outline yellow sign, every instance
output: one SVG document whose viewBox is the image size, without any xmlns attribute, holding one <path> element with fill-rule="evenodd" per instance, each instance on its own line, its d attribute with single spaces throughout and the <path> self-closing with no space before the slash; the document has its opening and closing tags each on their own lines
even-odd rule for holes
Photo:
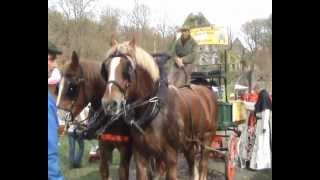
<svg viewBox="0 0 320 180">
<path fill-rule="evenodd" d="M 199 45 L 214 45 L 212 44 L 219 45 L 228 45 L 228 37 L 227 30 L 224 28 L 220 27 L 206 26 L 208 27 L 195 28 L 191 29 L 191 36 L 196 40 Z"/>
<path fill-rule="evenodd" d="M 234 103 L 233 101 L 232 108 L 233 122 L 243 121 L 247 119 L 247 111 L 245 105 L 242 101 L 235 101 Z"/>
</svg>

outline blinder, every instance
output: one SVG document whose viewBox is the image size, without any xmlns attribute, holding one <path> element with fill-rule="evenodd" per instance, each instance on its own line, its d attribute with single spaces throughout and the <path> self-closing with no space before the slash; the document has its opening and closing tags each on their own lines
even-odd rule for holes
<svg viewBox="0 0 320 180">
<path fill-rule="evenodd" d="M 103 78 L 107 83 L 108 84 L 114 84 L 121 92 L 121 93 L 125 95 L 126 89 L 123 88 L 118 82 L 113 80 L 111 81 L 108 80 L 108 71 L 106 62 L 110 59 L 113 58 L 117 57 L 124 58 L 130 62 L 130 64 L 123 72 L 123 76 L 130 82 L 131 82 L 136 79 L 135 65 L 130 55 L 126 54 L 120 53 L 117 51 L 111 55 L 104 61 L 102 66 L 101 67 L 101 73 L 103 77 Z"/>
<path fill-rule="evenodd" d="M 83 69 L 81 65 L 79 65 L 80 70 L 80 74 L 79 77 L 75 80 L 69 77 L 64 76 L 70 81 L 67 82 L 69 82 L 66 87 L 67 87 L 67 91 L 65 95 L 68 99 L 72 101 L 70 109 L 66 109 L 59 107 L 58 108 L 63 110 L 69 112 L 69 116 L 70 116 L 72 122 L 74 120 L 74 116 L 72 112 L 72 111 L 74 107 L 75 103 L 79 97 L 80 87 L 82 84 L 84 89 L 85 78 L 84 77 Z M 86 96 L 85 94 L 84 92 L 84 96 Z"/>
<path fill-rule="evenodd" d="M 109 57 L 108 58 L 108 59 L 111 58 L 119 57 L 124 58 L 130 62 L 130 66 L 129 66 L 127 71 L 129 76 L 129 77 L 124 76 L 127 78 L 131 81 L 131 80 L 135 79 L 135 64 L 131 56 L 128 54 L 119 53 L 117 50 L 116 52 Z"/>
<path fill-rule="evenodd" d="M 132 82 L 135 78 L 135 71 L 132 65 L 130 64 L 131 65 L 127 66 L 123 73 L 123 75 L 127 80 L 128 78 L 129 82 Z"/>
<path fill-rule="evenodd" d="M 72 79 L 67 86 L 67 90 L 66 95 L 70 100 L 75 100 L 75 98 L 79 95 L 80 87 L 81 83 L 84 83 L 85 81 L 83 73 L 83 70 L 81 66 L 80 67 L 80 75 L 78 79 L 74 80 Z"/>
<path fill-rule="evenodd" d="M 68 86 L 67 87 L 66 97 L 70 99 L 71 100 L 72 100 L 78 95 L 79 91 L 80 88 L 76 85 L 78 84 L 74 82 L 70 82 Z"/>
</svg>

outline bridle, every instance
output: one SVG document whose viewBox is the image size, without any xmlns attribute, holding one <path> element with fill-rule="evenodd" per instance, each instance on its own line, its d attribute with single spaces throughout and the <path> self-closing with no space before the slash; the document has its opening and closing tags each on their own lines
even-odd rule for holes
<svg viewBox="0 0 320 180">
<path fill-rule="evenodd" d="M 103 63 L 103 64 L 111 58 L 120 57 L 120 58 L 124 58 L 129 61 L 132 69 L 132 73 L 130 73 L 130 76 L 134 76 L 133 75 L 136 77 L 135 65 L 133 61 L 133 58 L 128 54 L 124 54 L 117 51 L 116 52 L 109 56 Z M 106 87 L 108 84 L 112 84 L 116 86 L 120 91 L 124 97 L 126 97 L 126 93 L 128 88 L 129 88 L 130 85 L 129 85 L 124 89 L 120 84 L 120 83 L 114 80 L 106 80 Z"/>
<path fill-rule="evenodd" d="M 74 119 L 75 118 L 73 113 L 72 112 L 73 108 L 75 107 L 75 103 L 76 103 L 79 97 L 80 89 L 82 85 L 83 89 L 83 92 L 85 97 L 83 98 L 88 99 L 86 98 L 85 87 L 85 80 L 82 66 L 79 64 L 80 71 L 80 75 L 79 76 L 75 81 L 75 87 L 76 91 L 72 94 L 67 95 L 76 98 L 72 98 L 71 105 L 71 107 L 67 109 L 58 106 L 57 108 L 67 112 L 64 117 L 65 121 L 71 121 L 71 123 Z M 66 88 L 68 88 L 67 92 L 69 89 L 69 87 Z"/>
<path fill-rule="evenodd" d="M 143 134 L 145 133 L 144 132 L 139 122 L 150 120 L 156 117 L 160 110 L 160 100 L 156 95 L 159 89 L 161 82 L 161 80 L 159 80 L 157 85 L 153 92 L 148 96 L 142 100 L 141 99 L 131 102 L 128 103 L 126 99 L 126 93 L 129 86 L 125 88 L 127 89 L 122 88 L 118 82 L 114 80 L 110 81 L 107 81 L 106 84 L 113 84 L 117 87 L 118 87 L 121 93 L 122 93 L 125 100 L 122 104 L 120 112 L 115 115 L 112 115 L 110 121 L 107 122 L 102 129 L 106 129 L 107 128 L 116 121 L 120 119 L 123 117 L 126 124 L 130 125 L 130 127 L 135 127 Z M 110 58 L 118 57 L 122 57 L 131 62 L 132 70 L 133 72 L 130 73 L 130 77 L 134 73 L 135 76 L 136 74 L 136 70 L 134 65 L 133 64 L 131 56 L 126 54 L 122 54 L 117 52 L 107 58 L 103 64 Z M 147 105 L 146 109 L 143 113 L 143 114 L 138 120 L 134 120 L 132 116 L 137 108 L 141 107 Z M 134 77 L 135 81 L 137 81 L 136 77 L 135 79 Z"/>
</svg>

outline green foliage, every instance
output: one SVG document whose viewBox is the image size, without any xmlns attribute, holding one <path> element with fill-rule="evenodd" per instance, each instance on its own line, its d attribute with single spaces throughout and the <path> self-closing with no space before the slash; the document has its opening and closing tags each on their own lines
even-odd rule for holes
<svg viewBox="0 0 320 180">
<path fill-rule="evenodd" d="M 204 26 L 209 26 L 210 24 L 210 23 L 200 11 L 198 14 L 192 14 L 194 13 L 189 14 L 185 21 L 184 20 L 183 26 L 185 27 L 192 28 Z"/>
</svg>

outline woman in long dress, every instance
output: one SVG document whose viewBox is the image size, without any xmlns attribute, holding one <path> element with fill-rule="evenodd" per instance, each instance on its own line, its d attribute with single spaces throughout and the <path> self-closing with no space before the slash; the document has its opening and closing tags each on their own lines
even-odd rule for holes
<svg viewBox="0 0 320 180">
<path fill-rule="evenodd" d="M 262 89 L 257 85 L 254 88 L 258 95 L 258 100 L 256 104 L 255 105 L 255 110 L 254 110 L 256 117 L 257 121 L 255 133 L 255 141 L 252 152 L 250 163 L 250 168 L 256 170 L 267 169 L 271 168 L 271 129 L 270 125 L 271 121 L 272 103 L 269 95 L 266 90 Z"/>
<path fill-rule="evenodd" d="M 240 139 L 238 143 L 238 148 L 240 164 L 241 168 L 245 168 L 250 161 L 253 149 L 253 147 L 255 143 L 255 133 L 257 121 L 255 115 L 254 110 L 254 106 L 258 99 L 257 93 L 256 95 L 255 92 L 251 92 L 248 99 L 247 98 L 244 102 L 248 111 L 249 115 L 247 121 L 243 124 L 239 126 L 239 129 L 241 129 L 241 134 Z"/>
</svg>

